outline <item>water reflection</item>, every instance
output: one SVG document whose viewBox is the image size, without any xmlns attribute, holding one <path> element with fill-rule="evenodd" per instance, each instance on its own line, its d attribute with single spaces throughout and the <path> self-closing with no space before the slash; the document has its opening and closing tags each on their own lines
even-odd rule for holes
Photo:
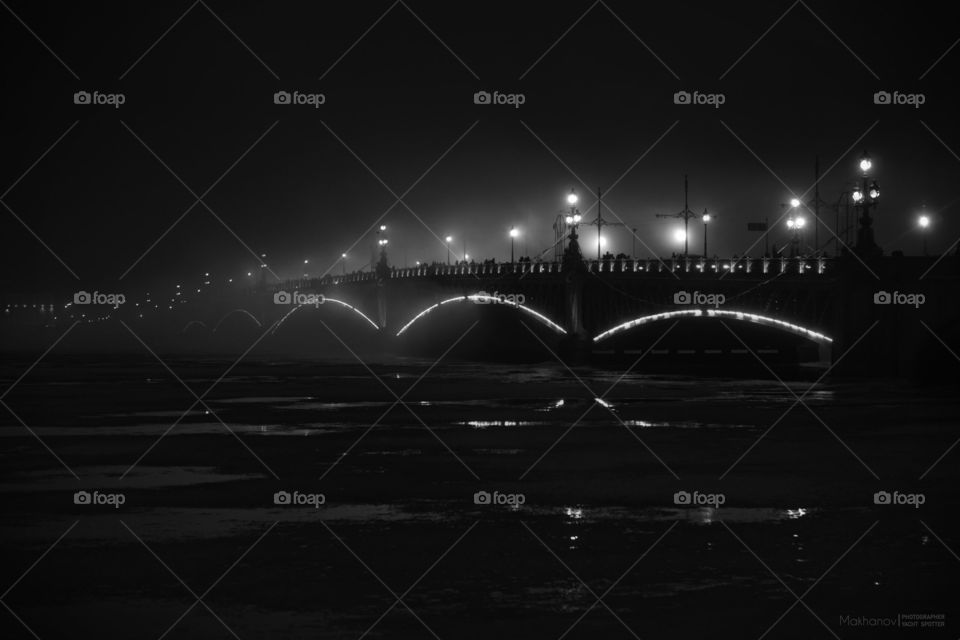
<svg viewBox="0 0 960 640">
<path fill-rule="evenodd" d="M 582 508 L 578 507 L 565 507 L 564 511 L 567 517 L 574 520 L 578 520 L 582 519 L 584 514 Z"/>
</svg>

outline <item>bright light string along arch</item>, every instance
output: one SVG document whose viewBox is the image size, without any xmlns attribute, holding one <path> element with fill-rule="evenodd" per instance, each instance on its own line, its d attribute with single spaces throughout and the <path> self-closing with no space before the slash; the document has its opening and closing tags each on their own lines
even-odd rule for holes
<svg viewBox="0 0 960 640">
<path fill-rule="evenodd" d="M 635 327 L 672 318 L 695 317 L 729 318 L 784 330 L 819 343 L 833 343 L 832 339 L 826 335 L 801 326 L 774 318 L 746 312 L 716 309 L 686 309 L 643 316 L 623 323 L 601 333 L 592 339 L 595 343 L 604 340 L 612 335 L 626 331 Z"/>
<path fill-rule="evenodd" d="M 762 325 L 780 328 L 795 334 L 803 336 L 817 342 L 833 343 L 833 339 L 823 334 L 795 324 L 790 323 L 774 318 L 745 312 L 715 309 L 708 309 L 707 314 L 711 317 L 729 317 Z"/>
<path fill-rule="evenodd" d="M 334 298 L 324 297 L 322 304 L 331 303 L 336 303 L 352 311 L 361 317 L 375 329 L 379 331 L 379 326 L 372 320 L 357 308 L 345 302 Z M 271 334 L 276 332 L 283 323 L 295 312 L 305 306 L 319 306 L 317 305 L 308 304 L 306 305 L 297 305 L 286 314 L 278 321 L 276 322 L 271 331 Z"/>
<path fill-rule="evenodd" d="M 500 304 L 506 306 L 516 308 L 534 317 L 544 324 L 560 334 L 567 334 L 566 330 L 539 312 L 524 305 L 518 303 L 505 301 L 497 297 L 484 294 L 474 294 L 450 298 L 434 304 L 420 312 L 416 315 L 397 332 L 396 336 L 400 336 L 411 326 L 424 316 L 431 312 L 442 305 L 450 303 L 467 301 Z"/>
<path fill-rule="evenodd" d="M 702 316 L 703 312 L 699 309 L 689 309 L 660 313 L 640 317 L 621 324 L 601 333 L 592 339 L 594 342 L 598 342 L 612 335 L 646 324 L 676 317 L 695 317 Z"/>
</svg>

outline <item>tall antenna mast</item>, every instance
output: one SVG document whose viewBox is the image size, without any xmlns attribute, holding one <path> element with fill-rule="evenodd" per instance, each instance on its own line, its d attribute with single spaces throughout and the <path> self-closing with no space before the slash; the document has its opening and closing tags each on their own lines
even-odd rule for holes
<svg viewBox="0 0 960 640">
<path fill-rule="evenodd" d="M 684 256 L 688 256 L 689 236 L 689 219 L 699 219 L 701 216 L 690 210 L 688 199 L 688 178 L 686 174 L 684 176 L 684 209 L 674 214 L 657 214 L 656 218 L 679 218 L 684 220 Z M 704 209 L 704 215 L 708 211 Z"/>
<path fill-rule="evenodd" d="M 602 190 L 598 188 L 597 193 L 597 205 L 598 211 L 597 218 L 587 224 L 596 226 L 598 230 L 597 249 L 597 260 L 599 263 L 602 258 L 601 251 L 602 247 L 601 243 L 602 235 L 602 228 L 605 226 L 626 226 L 622 223 L 606 222 L 602 217 Z"/>
</svg>

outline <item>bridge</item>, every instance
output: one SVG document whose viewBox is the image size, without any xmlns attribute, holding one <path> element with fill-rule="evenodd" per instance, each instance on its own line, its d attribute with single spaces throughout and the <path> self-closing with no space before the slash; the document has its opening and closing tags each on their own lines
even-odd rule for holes
<svg viewBox="0 0 960 640">
<path fill-rule="evenodd" d="M 544 343 L 576 359 L 600 354 L 635 353 L 651 346 L 671 324 L 690 329 L 684 339 L 670 347 L 674 352 L 711 350 L 711 340 L 730 332 L 777 341 L 788 336 L 809 359 L 837 366 L 837 372 L 913 375 L 947 353 L 940 341 L 955 345 L 960 337 L 960 303 L 957 296 L 960 268 L 956 256 L 942 259 L 897 256 L 864 258 L 848 256 L 833 258 L 630 259 L 569 262 L 486 263 L 389 268 L 382 263 L 376 271 L 285 282 L 260 292 L 257 314 L 263 324 L 281 333 L 285 319 L 302 307 L 272 304 L 277 293 L 323 297 L 325 307 L 345 309 L 389 346 L 434 337 L 443 325 L 465 328 L 455 309 L 483 305 L 481 320 L 512 317 L 535 329 Z M 727 341 L 726 351 L 748 347 Z M 306 305 L 307 313 L 318 313 L 320 305 Z M 476 318 L 476 309 L 466 311 Z"/>
<path fill-rule="evenodd" d="M 564 262 L 478 263 L 397 268 L 387 266 L 385 256 L 374 271 L 210 291 L 169 308 L 162 331 L 179 335 L 215 335 L 238 323 L 266 333 L 268 341 L 291 333 L 299 322 L 337 321 L 379 352 L 435 344 L 446 346 L 473 322 L 487 329 L 489 342 L 540 343 L 574 360 L 639 353 L 652 348 L 675 355 L 775 350 L 795 352 L 801 359 L 834 366 L 836 373 L 914 375 L 950 353 L 943 346 L 960 344 L 960 259 L 892 256 L 816 258 L 704 258 L 570 260 Z M 98 318 L 145 323 L 143 307 L 160 307 L 148 298 L 147 305 L 131 304 L 96 311 Z M 92 315 L 95 307 L 72 307 L 57 315 L 56 325 Z M 659 342 L 665 331 L 675 325 L 670 339 Z"/>
</svg>

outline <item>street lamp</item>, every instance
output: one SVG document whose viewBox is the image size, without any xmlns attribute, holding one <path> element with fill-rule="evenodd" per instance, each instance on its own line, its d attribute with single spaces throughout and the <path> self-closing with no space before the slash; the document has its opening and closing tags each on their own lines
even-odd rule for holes
<svg viewBox="0 0 960 640">
<path fill-rule="evenodd" d="M 346 252 L 341 254 L 342 274 L 345 275 L 346 273 L 346 262 L 347 256 Z"/>
<path fill-rule="evenodd" d="M 877 255 L 881 252 L 874 240 L 874 233 L 872 227 L 873 221 L 870 214 L 872 207 L 877 205 L 880 195 L 879 185 L 875 179 L 868 185 L 868 175 L 872 168 L 872 162 L 865 151 L 859 163 L 861 174 L 860 184 L 855 187 L 851 195 L 856 206 L 861 209 L 860 224 L 858 231 L 856 249 L 861 255 Z"/>
<path fill-rule="evenodd" d="M 453 241 L 453 237 L 449 235 L 445 237 L 445 241 L 447 250 L 447 264 L 450 266 L 451 262 L 450 243 Z"/>
<path fill-rule="evenodd" d="M 921 214 L 918 219 L 918 224 L 922 237 L 923 255 L 928 256 L 927 245 L 927 230 L 931 223 L 930 217 L 925 214 Z"/>
<path fill-rule="evenodd" d="M 704 238 L 704 249 L 703 256 L 705 260 L 708 256 L 707 249 L 707 224 L 712 220 L 712 216 L 705 212 L 702 216 L 702 220 L 704 224 L 704 230 L 703 234 Z"/>
<path fill-rule="evenodd" d="M 799 255 L 800 239 L 801 230 L 805 225 L 806 221 L 804 217 L 797 215 L 799 216 L 791 217 L 787 220 L 787 227 L 792 230 L 791 253 L 790 257 L 796 257 Z"/>
<path fill-rule="evenodd" d="M 509 232 L 509 234 L 511 241 L 511 264 L 515 263 L 514 262 L 514 258 L 515 240 L 518 236 L 519 232 L 516 228 L 512 226 Z"/>
<path fill-rule="evenodd" d="M 579 199 L 574 189 L 571 189 L 571 192 L 567 196 L 567 203 L 572 207 L 577 204 Z"/>
</svg>

